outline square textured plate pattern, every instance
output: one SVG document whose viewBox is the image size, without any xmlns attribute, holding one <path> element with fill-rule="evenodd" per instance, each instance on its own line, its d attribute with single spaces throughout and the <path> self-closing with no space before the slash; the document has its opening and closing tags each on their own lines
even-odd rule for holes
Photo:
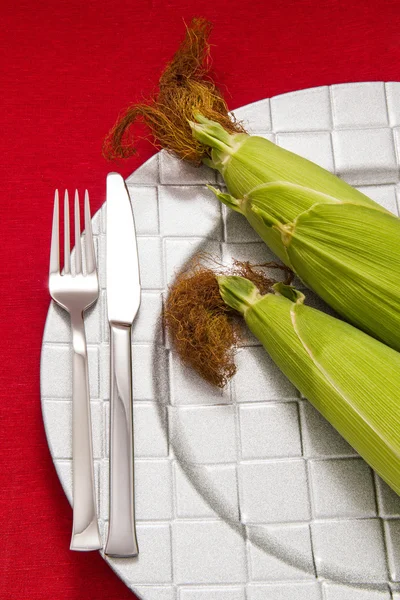
<svg viewBox="0 0 400 600">
<path fill-rule="evenodd" d="M 263 262 L 274 257 L 241 216 L 220 205 L 205 184 L 222 185 L 222 180 L 206 167 L 194 168 L 160 151 L 127 179 L 137 227 L 142 287 L 142 304 L 133 328 L 133 364 L 135 456 L 139 557 L 134 559 L 105 558 L 129 588 L 144 600 L 400 600 L 400 499 L 374 474 L 368 466 L 281 374 L 254 338 L 249 336 L 237 354 L 238 373 L 223 392 L 212 388 L 179 362 L 159 325 L 164 295 L 175 274 L 197 250 L 207 250 L 227 264 L 234 258 Z M 400 83 L 371 82 L 338 85 L 299 91 L 256 102 L 234 112 L 251 133 L 256 133 L 323 166 L 356 187 L 394 213 L 398 215 L 400 135 Z M 65 493 L 71 502 L 71 350 L 68 317 L 51 303 L 44 334 L 41 367 L 41 390 L 43 413 L 50 450 Z M 109 346 L 105 299 L 105 212 L 103 207 L 93 219 L 101 287 L 100 299 L 86 317 L 96 482 L 102 535 L 106 535 L 108 515 Z M 328 310 L 312 293 L 306 291 L 307 302 Z"/>
</svg>

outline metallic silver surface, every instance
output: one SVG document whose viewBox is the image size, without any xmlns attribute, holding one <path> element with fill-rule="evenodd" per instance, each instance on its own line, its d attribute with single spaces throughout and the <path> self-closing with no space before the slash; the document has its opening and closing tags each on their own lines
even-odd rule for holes
<svg viewBox="0 0 400 600">
<path fill-rule="evenodd" d="M 65 265 L 64 274 L 60 274 L 59 245 L 59 203 L 58 190 L 55 196 L 50 261 L 49 290 L 54 301 L 68 312 L 71 320 L 73 355 L 72 427 L 73 481 L 73 528 L 70 549 L 74 550 L 87 551 L 101 548 L 97 517 L 94 482 L 93 460 L 87 350 L 83 314 L 98 298 L 99 288 L 95 260 L 88 194 L 85 192 L 85 218 L 86 228 L 85 245 L 86 267 L 83 273 L 81 240 L 80 236 L 79 197 L 75 192 L 75 270 L 71 273 L 69 237 L 69 204 L 67 191 L 64 198 L 64 215 Z"/>
<path fill-rule="evenodd" d="M 134 220 L 129 196 L 123 177 L 117 173 L 110 173 L 107 177 L 107 245 L 106 262 L 107 284 L 107 312 L 109 322 L 132 324 L 140 304 L 140 283 L 137 247 Z"/>
<path fill-rule="evenodd" d="M 134 219 L 129 195 L 122 177 L 116 173 L 110 173 L 107 177 L 107 215 L 106 219 L 107 239 L 106 259 L 108 320 L 110 325 L 111 367 L 110 448 L 110 502 L 108 538 L 105 550 L 106 555 L 118 557 L 138 556 L 138 548 L 136 536 L 134 500 L 134 449 L 133 444 L 131 327 L 140 303 L 140 286 L 139 269 Z"/>
</svg>

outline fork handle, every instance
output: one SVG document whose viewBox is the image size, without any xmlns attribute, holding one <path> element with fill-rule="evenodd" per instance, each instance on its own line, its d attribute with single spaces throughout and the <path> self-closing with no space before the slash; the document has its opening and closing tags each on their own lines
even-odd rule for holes
<svg viewBox="0 0 400 600">
<path fill-rule="evenodd" d="M 132 368 L 131 345 L 131 325 L 110 323 L 111 364 L 111 410 L 110 429 L 110 506 L 108 538 L 105 550 L 105 554 L 118 557 L 138 556 L 138 547 L 136 535 L 134 497 L 134 457 L 132 403 Z"/>
<path fill-rule="evenodd" d="M 101 549 L 100 536 L 98 526 L 95 494 L 90 406 L 87 348 L 82 311 L 71 315 L 73 346 L 73 386 L 72 409 L 72 433 L 73 477 L 73 526 L 70 550 L 86 551 Z"/>
</svg>

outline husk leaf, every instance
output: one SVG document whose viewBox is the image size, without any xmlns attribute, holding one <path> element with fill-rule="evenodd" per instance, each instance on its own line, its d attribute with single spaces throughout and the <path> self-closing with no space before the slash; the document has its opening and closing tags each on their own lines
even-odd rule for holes
<svg viewBox="0 0 400 600">
<path fill-rule="evenodd" d="M 208 144 L 211 149 L 211 158 L 207 159 L 207 164 L 220 172 L 224 179 L 230 194 L 236 198 L 242 199 L 257 187 L 268 183 L 285 182 L 295 184 L 338 199 L 342 201 L 347 200 L 374 207 L 379 210 L 386 211 L 381 206 L 342 180 L 316 164 L 259 136 L 252 136 L 244 134 L 231 134 L 228 139 L 226 133 L 220 125 L 210 122 L 202 125 L 202 135 L 201 139 L 205 140 L 206 132 Z M 198 129 L 192 126 L 193 137 L 199 139 Z"/>
<path fill-rule="evenodd" d="M 278 181 L 257 186 L 240 200 L 214 189 L 214 192 L 221 201 L 244 215 L 255 230 L 276 255 L 299 276 L 301 280 L 347 320 L 400 351 L 400 219 L 373 202 L 366 202 L 355 193 L 354 198 L 340 199 L 319 191 L 288 182 Z"/>
<path fill-rule="evenodd" d="M 302 280 L 318 294 L 340 314 L 367 332 L 384 341 L 394 348 L 400 351 L 400 220 L 393 215 L 365 207 L 348 204 L 330 205 L 315 205 L 315 206 L 298 217 L 287 240 L 286 249 L 290 265 Z"/>
<path fill-rule="evenodd" d="M 291 295 L 278 283 L 274 292 L 257 299 L 257 290 L 250 289 L 248 283 L 242 283 L 242 305 L 236 303 L 252 333 L 258 338 L 279 368 L 300 391 L 396 492 L 400 494 L 400 403 L 397 398 L 400 385 L 400 354 L 352 326 L 333 317 L 304 305 L 302 295 Z M 221 296 L 229 303 L 230 278 L 226 277 L 220 284 Z M 236 299 L 240 294 L 240 282 L 237 277 L 233 283 Z"/>
</svg>

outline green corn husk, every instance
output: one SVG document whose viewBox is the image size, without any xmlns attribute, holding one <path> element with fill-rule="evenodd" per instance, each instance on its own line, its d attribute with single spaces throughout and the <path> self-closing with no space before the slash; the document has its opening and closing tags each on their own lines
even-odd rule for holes
<svg viewBox="0 0 400 600">
<path fill-rule="evenodd" d="M 349 324 L 303 304 L 305 296 L 290 286 L 275 284 L 273 293 L 261 296 L 254 284 L 242 277 L 230 276 L 219 276 L 218 281 L 221 295 L 226 304 L 241 313 L 253 334 L 257 337 L 276 364 L 295 386 L 389 485 L 396 493 L 400 495 L 400 354 Z"/>
<path fill-rule="evenodd" d="M 243 134 L 229 134 L 221 126 L 198 115 L 198 123 L 191 123 L 193 134 L 198 140 L 212 148 L 210 157 L 204 162 L 221 173 L 229 190 L 227 194 L 209 186 L 221 201 L 246 217 L 250 224 L 277 256 L 298 275 L 305 284 L 312 289 L 346 319 L 396 349 L 400 351 L 400 220 L 371 199 L 319 166 L 260 137 Z"/>
</svg>

